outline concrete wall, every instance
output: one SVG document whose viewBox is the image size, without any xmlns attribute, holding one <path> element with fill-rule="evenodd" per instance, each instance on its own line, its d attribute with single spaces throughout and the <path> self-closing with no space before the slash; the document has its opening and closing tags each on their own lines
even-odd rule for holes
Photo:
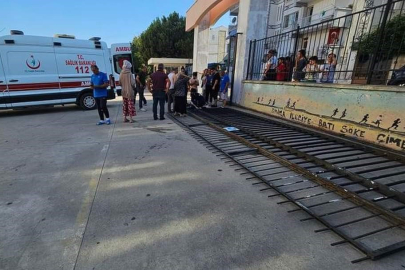
<svg viewBox="0 0 405 270">
<path fill-rule="evenodd" d="M 391 88 L 387 90 L 387 87 L 344 85 L 306 84 L 302 83 L 298 84 L 291 83 L 259 82 L 245 81 L 243 96 L 239 104 L 244 107 L 313 127 L 377 144 L 397 150 L 405 151 L 405 112 L 404 108 L 405 100 L 405 91 L 401 88 Z"/>
<path fill-rule="evenodd" d="M 250 40 L 259 39 L 265 37 L 267 30 L 267 16 L 268 0 L 240 0 L 238 20 L 238 33 L 242 33 L 238 37 L 237 55 L 235 69 L 235 77 L 233 99 L 234 102 L 239 102 L 243 95 L 242 80 L 246 77 L 249 53 L 249 44 Z"/>
<path fill-rule="evenodd" d="M 222 61 L 225 56 L 226 48 L 226 36 L 228 28 L 223 26 L 222 26 L 215 28 L 211 28 L 209 32 L 209 50 L 208 63 L 217 63 Z"/>
<path fill-rule="evenodd" d="M 193 71 L 196 71 L 200 73 L 206 68 L 208 64 L 209 48 L 209 43 L 210 21 L 210 12 L 203 17 L 198 26 L 194 30 L 194 37 L 193 60 Z"/>
<path fill-rule="evenodd" d="M 222 62 L 224 59 L 226 55 L 227 45 L 226 36 L 227 38 L 227 31 L 221 31 L 220 33 L 219 31 L 219 36 L 218 53 L 218 62 Z"/>
</svg>

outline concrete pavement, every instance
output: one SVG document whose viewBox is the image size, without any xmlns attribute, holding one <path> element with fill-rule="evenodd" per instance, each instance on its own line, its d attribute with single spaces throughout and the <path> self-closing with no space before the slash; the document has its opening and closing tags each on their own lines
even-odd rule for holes
<svg viewBox="0 0 405 270">
<path fill-rule="evenodd" d="M 139 112 L 134 124 L 122 124 L 120 100 L 116 99 L 109 106 L 114 124 L 110 126 L 96 126 L 97 111 L 82 111 L 74 106 L 59 107 L 48 109 L 0 112 L 0 269 L 160 269 L 282 269 L 401 269 L 405 263 L 404 252 L 376 262 L 367 261 L 353 266 L 350 261 L 363 256 L 349 245 L 331 247 L 330 243 L 340 240 L 332 233 L 316 234 L 312 231 L 323 227 L 317 222 L 299 222 L 305 215 L 301 213 L 287 214 L 292 205 L 276 205 L 280 198 L 268 199 L 269 193 L 259 191 L 260 187 L 253 186 L 235 171 L 197 142 L 170 120 L 154 121 L 148 104 L 149 112 Z"/>
</svg>

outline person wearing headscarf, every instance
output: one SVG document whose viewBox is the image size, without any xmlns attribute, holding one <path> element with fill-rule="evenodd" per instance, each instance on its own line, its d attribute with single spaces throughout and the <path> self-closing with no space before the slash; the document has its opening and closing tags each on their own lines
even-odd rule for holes
<svg viewBox="0 0 405 270">
<path fill-rule="evenodd" d="M 134 102 L 134 92 L 133 88 L 135 87 L 135 79 L 131 71 L 132 65 L 128 60 L 124 60 L 121 73 L 119 78 L 120 84 L 122 88 L 123 108 L 123 112 L 124 122 L 129 122 L 133 123 L 134 122 L 133 118 L 136 114 Z M 128 119 L 127 117 L 129 117 L 129 121 Z"/>
<path fill-rule="evenodd" d="M 175 104 L 174 108 L 175 114 L 173 115 L 178 116 L 185 117 L 186 115 L 186 101 L 187 97 L 188 83 L 190 79 L 190 77 L 186 76 L 182 71 L 178 76 L 177 80 L 176 80 L 174 89 L 175 89 L 174 95 L 175 97 Z"/>
</svg>

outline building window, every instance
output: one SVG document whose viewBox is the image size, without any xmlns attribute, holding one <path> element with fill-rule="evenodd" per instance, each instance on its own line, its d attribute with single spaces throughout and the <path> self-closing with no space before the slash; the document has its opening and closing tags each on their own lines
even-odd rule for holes
<svg viewBox="0 0 405 270">
<path fill-rule="evenodd" d="M 281 16 L 282 6 L 278 6 L 277 9 L 277 21 L 280 21 L 281 20 Z"/>
<path fill-rule="evenodd" d="M 276 21 L 279 21 L 279 11 L 280 7 L 278 5 L 277 10 Z"/>
<path fill-rule="evenodd" d="M 296 12 L 285 16 L 284 19 L 283 27 L 286 28 L 291 27 L 295 25 L 296 25 L 296 24 L 298 20 L 298 12 Z"/>
<path fill-rule="evenodd" d="M 303 38 L 303 46 L 301 46 L 305 49 L 307 49 L 308 43 L 308 37 L 304 37 L 306 38 Z"/>
<path fill-rule="evenodd" d="M 286 28 L 289 26 L 289 16 L 285 16 L 284 19 L 283 27 Z"/>
<path fill-rule="evenodd" d="M 307 14 L 308 19 L 308 23 L 311 23 L 313 13 L 314 9 L 314 6 L 310 7 L 308 7 Z"/>
</svg>

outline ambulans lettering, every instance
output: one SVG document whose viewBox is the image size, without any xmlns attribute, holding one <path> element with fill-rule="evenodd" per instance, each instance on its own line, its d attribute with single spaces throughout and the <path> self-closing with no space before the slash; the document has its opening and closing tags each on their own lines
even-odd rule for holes
<svg viewBox="0 0 405 270">
<path fill-rule="evenodd" d="M 91 85 L 90 81 L 85 81 L 81 83 L 81 86 L 90 86 Z"/>
<path fill-rule="evenodd" d="M 131 52 L 131 48 L 129 47 L 117 47 L 116 50 L 116 52 Z"/>
</svg>

